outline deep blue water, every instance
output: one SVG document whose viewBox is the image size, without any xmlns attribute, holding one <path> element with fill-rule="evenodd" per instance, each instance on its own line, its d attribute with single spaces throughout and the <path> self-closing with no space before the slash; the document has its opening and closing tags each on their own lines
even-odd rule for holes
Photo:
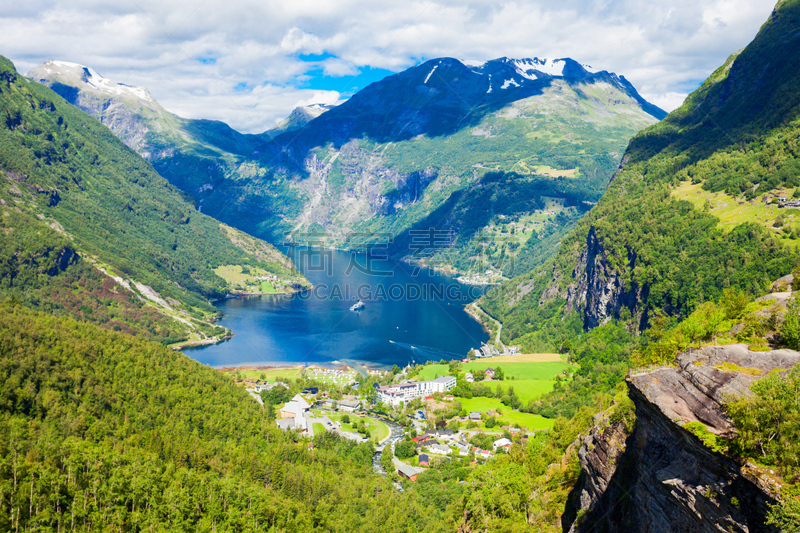
<svg viewBox="0 0 800 533">
<path fill-rule="evenodd" d="M 216 304 L 226 316 L 219 323 L 235 332 L 233 338 L 220 344 L 184 350 L 186 354 L 204 364 L 222 366 L 347 362 L 366 363 L 374 367 L 459 357 L 488 339 L 488 333 L 464 311 L 464 306 L 480 295 L 480 288 L 460 284 L 453 278 L 400 262 L 372 258 L 347 252 L 300 248 L 286 250 L 305 275 L 315 286 L 314 290 L 300 295 L 247 297 L 227 300 Z M 366 302 L 362 311 L 354 312 L 349 309 L 359 296 Z"/>
</svg>

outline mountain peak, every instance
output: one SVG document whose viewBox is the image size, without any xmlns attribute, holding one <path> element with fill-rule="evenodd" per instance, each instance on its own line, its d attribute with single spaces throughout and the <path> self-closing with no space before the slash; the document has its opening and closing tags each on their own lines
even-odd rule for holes
<svg viewBox="0 0 800 533">
<path fill-rule="evenodd" d="M 54 82 L 89 91 L 102 93 L 109 96 L 138 100 L 151 106 L 155 104 L 155 101 L 146 88 L 128 85 L 123 83 L 116 83 L 104 77 L 92 68 L 76 63 L 57 60 L 50 60 L 28 72 L 27 77 L 42 83 L 50 84 Z"/>
<path fill-rule="evenodd" d="M 315 103 L 296 107 L 289 116 L 273 128 L 262 134 L 267 138 L 272 138 L 282 133 L 298 130 L 303 127 L 311 121 L 324 113 L 336 107 L 336 104 L 331 104 Z"/>
<path fill-rule="evenodd" d="M 581 77 L 586 74 L 595 74 L 600 72 L 587 64 L 581 64 L 570 58 L 540 58 L 536 57 L 515 59 L 517 58 L 503 57 L 491 60 L 459 60 L 463 65 L 473 68 L 475 72 L 479 73 L 501 65 L 506 65 L 511 67 L 521 76 L 530 80 L 535 80 L 545 76 L 573 78 L 577 74 Z"/>
</svg>

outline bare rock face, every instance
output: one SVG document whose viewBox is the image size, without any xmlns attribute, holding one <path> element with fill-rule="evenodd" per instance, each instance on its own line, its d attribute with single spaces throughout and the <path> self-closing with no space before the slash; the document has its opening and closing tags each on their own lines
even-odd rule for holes
<svg viewBox="0 0 800 533">
<path fill-rule="evenodd" d="M 686 351 L 678 357 L 676 366 L 630 375 L 627 382 L 636 408 L 637 423 L 630 434 L 623 424 L 610 424 L 607 418 L 598 415 L 591 433 L 583 440 L 579 455 L 583 472 L 571 495 L 562 522 L 564 532 L 617 531 L 650 533 L 718 531 L 771 532 L 778 530 L 765 524 L 768 505 L 776 503 L 774 489 L 769 481 L 758 477 L 757 471 L 705 446 L 696 436 L 682 427 L 686 422 L 700 421 L 716 434 L 730 437 L 735 430 L 723 406 L 728 399 L 749 393 L 749 386 L 772 370 L 787 370 L 800 362 L 800 353 L 789 350 L 751 352 L 743 344 Z"/>
<path fill-rule="evenodd" d="M 628 309 L 632 316 L 638 316 L 641 322 L 640 302 L 646 297 L 646 287 L 642 287 L 635 283 L 626 288 L 617 270 L 611 267 L 608 260 L 608 255 L 596 234 L 594 227 L 591 227 L 587 235 L 586 243 L 572 275 L 574 281 L 566 290 L 567 310 L 583 310 L 584 330 L 589 330 L 606 323 L 613 318 L 619 318 L 623 309 Z M 629 251 L 628 263 L 632 271 L 636 263 L 636 254 Z"/>
<path fill-rule="evenodd" d="M 575 527 L 582 522 L 576 521 L 577 512 L 585 513 L 596 508 L 611 484 L 616 482 L 615 477 L 619 463 L 627 448 L 627 441 L 630 435 L 623 421 L 611 423 L 605 412 L 594 417 L 593 426 L 589 434 L 583 438 L 578 452 L 578 456 L 583 470 L 577 488 L 571 493 L 567 511 L 564 516 L 565 522 L 565 531 L 571 525 L 570 531 L 576 531 Z"/>
</svg>

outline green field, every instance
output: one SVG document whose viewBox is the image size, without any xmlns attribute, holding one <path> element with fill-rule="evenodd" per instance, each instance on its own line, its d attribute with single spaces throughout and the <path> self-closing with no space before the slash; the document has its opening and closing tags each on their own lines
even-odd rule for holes
<svg viewBox="0 0 800 533">
<path fill-rule="evenodd" d="M 574 366 L 561 362 L 521 362 L 517 363 L 511 362 L 504 362 L 500 364 L 489 359 L 462 364 L 462 369 L 467 372 L 475 373 L 484 371 L 488 368 L 497 368 L 498 366 L 502 369 L 507 380 L 515 379 L 520 380 L 548 380 L 561 373 L 566 369 L 574 370 Z"/>
<path fill-rule="evenodd" d="M 489 367 L 495 368 L 499 366 L 503 371 L 507 380 L 513 379 L 522 380 L 550 380 L 555 376 L 561 374 L 566 369 L 574 369 L 574 366 L 561 362 L 505 362 L 498 364 L 490 359 L 461 364 L 462 371 L 469 372 L 474 374 L 485 371 Z M 448 375 L 449 369 L 447 365 L 435 364 L 426 366 L 419 372 L 420 380 L 431 380 L 437 377 Z M 476 381 L 480 378 L 476 374 Z"/>
<path fill-rule="evenodd" d="M 504 392 L 513 386 L 515 394 L 519 397 L 523 404 L 527 404 L 531 400 L 535 400 L 539 398 L 543 395 L 552 391 L 555 381 L 543 379 L 534 379 L 530 380 L 507 380 L 500 382 L 493 382 L 492 385 L 493 390 L 498 385 Z"/>
<path fill-rule="evenodd" d="M 261 284 L 261 291 L 264 293 L 268 294 L 276 292 L 275 289 L 272 284 L 264 280 Z"/>
<path fill-rule="evenodd" d="M 511 425 L 518 424 L 523 427 L 530 430 L 544 429 L 548 429 L 552 428 L 554 424 L 554 420 L 537 415 L 527 413 L 523 413 L 515 411 L 511 411 L 498 418 L 502 423 Z"/>
<path fill-rule="evenodd" d="M 324 425 L 320 423 L 312 423 L 312 428 L 314 435 L 318 435 L 326 431 Z"/>
<path fill-rule="evenodd" d="M 368 429 L 373 440 L 377 442 L 386 437 L 389 433 L 389 429 L 387 425 L 381 421 L 377 419 L 369 417 L 364 417 L 365 423 L 371 424 Z"/>
<path fill-rule="evenodd" d="M 419 379 L 424 381 L 427 380 L 432 380 L 438 377 L 445 376 L 449 374 L 449 369 L 448 365 L 433 364 L 431 365 L 427 365 L 420 371 L 419 375 Z"/>
<path fill-rule="evenodd" d="M 504 425 L 510 425 L 519 424 L 523 427 L 531 430 L 552 428 L 554 422 L 552 419 L 548 419 L 541 416 L 514 411 L 502 404 L 499 399 L 480 397 L 469 399 L 459 399 L 463 408 L 470 412 L 478 411 L 484 413 L 492 409 L 502 413 L 497 419 Z"/>
<path fill-rule="evenodd" d="M 250 294 L 273 294 L 278 292 L 272 282 L 259 280 L 258 278 L 269 274 L 266 270 L 254 267 L 248 267 L 248 272 L 244 274 L 242 265 L 223 265 L 214 269 L 215 274 L 222 278 L 230 285 L 232 289 L 246 292 Z"/>
<path fill-rule="evenodd" d="M 387 425 L 380 420 L 370 417 L 362 417 L 365 423 L 369 424 L 368 430 L 372 441 L 377 442 L 386 437 L 389 433 L 389 429 Z M 327 415 L 333 421 L 340 422 L 342 430 L 348 432 L 355 432 L 352 424 L 345 424 L 340 421 L 343 415 L 338 414 L 334 415 Z M 349 414 L 351 421 L 357 420 L 359 417 Z"/>
<path fill-rule="evenodd" d="M 710 192 L 702 189 L 702 183 L 694 184 L 690 181 L 686 181 L 672 191 L 672 197 L 689 201 L 697 208 L 702 210 L 707 203 L 710 213 L 719 218 L 719 226 L 727 232 L 739 225 L 750 221 L 764 227 L 786 242 L 792 242 L 792 237 L 773 227 L 774 222 L 779 214 L 784 218 L 786 224 L 795 224 L 800 221 L 800 211 L 793 209 L 779 209 L 776 204 L 765 205 L 762 200 L 763 195 L 756 198 L 752 201 L 745 201 L 741 198 L 734 198 L 722 192 Z M 783 189 L 770 194 L 792 196 L 790 190 Z"/>
<path fill-rule="evenodd" d="M 502 391 L 506 391 L 513 386 L 515 393 L 523 403 L 534 400 L 551 391 L 555 382 L 552 378 L 563 373 L 564 369 L 573 369 L 574 367 L 566 363 L 560 362 L 504 362 L 498 365 L 496 361 L 489 359 L 462 364 L 462 370 L 474 373 L 477 380 L 482 379 L 481 373 L 490 367 L 495 368 L 499 366 L 504 372 L 506 379 L 502 381 L 494 381 L 482 383 L 495 391 L 499 387 Z M 420 380 L 432 380 L 439 376 L 448 375 L 449 369 L 447 365 L 436 364 L 424 366 L 419 375 Z M 459 400 L 463 402 L 469 400 Z"/>
<path fill-rule="evenodd" d="M 276 369 L 267 369 L 263 370 L 255 369 L 245 369 L 234 371 L 228 371 L 227 373 L 234 375 L 238 373 L 242 378 L 262 379 L 271 382 L 279 381 L 286 382 L 290 380 L 293 381 L 301 377 L 302 369 L 298 368 L 280 368 Z"/>
<path fill-rule="evenodd" d="M 475 397 L 470 399 L 462 398 L 458 398 L 458 400 L 461 404 L 463 409 L 465 409 L 468 413 L 476 411 L 484 413 L 492 409 L 503 411 L 510 409 L 501 403 L 499 399 L 482 397 Z"/>
</svg>

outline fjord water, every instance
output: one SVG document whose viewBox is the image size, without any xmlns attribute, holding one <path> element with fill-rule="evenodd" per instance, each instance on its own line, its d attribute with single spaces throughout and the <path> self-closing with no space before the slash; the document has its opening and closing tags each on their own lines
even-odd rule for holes
<svg viewBox="0 0 800 533">
<path fill-rule="evenodd" d="M 464 306 L 482 294 L 480 287 L 461 285 L 453 278 L 405 263 L 339 251 L 295 247 L 286 250 L 315 289 L 303 294 L 234 298 L 215 304 L 225 315 L 219 323 L 235 332 L 232 338 L 219 344 L 185 350 L 186 354 L 198 361 L 212 366 L 281 365 L 313 363 L 330 364 L 335 361 L 379 367 L 460 357 L 489 338 L 482 326 L 465 313 Z M 359 312 L 349 310 L 359 297 L 366 303 Z"/>
</svg>

